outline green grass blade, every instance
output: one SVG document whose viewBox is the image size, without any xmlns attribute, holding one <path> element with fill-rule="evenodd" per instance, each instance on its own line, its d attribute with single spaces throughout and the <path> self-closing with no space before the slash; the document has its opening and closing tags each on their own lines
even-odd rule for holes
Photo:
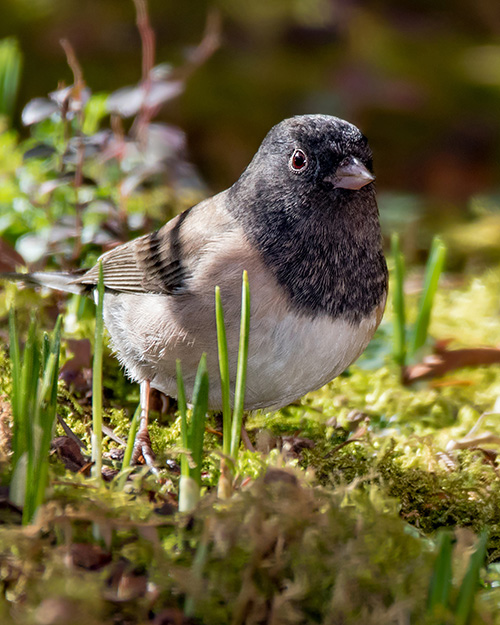
<svg viewBox="0 0 500 625">
<path fill-rule="evenodd" d="M 36 478 L 36 466 L 35 462 L 38 445 L 38 420 L 36 416 L 38 410 L 37 399 L 39 381 L 40 355 L 36 320 L 32 317 L 28 333 L 28 337 L 24 348 L 21 378 L 21 396 L 22 434 L 25 438 L 27 454 L 26 477 L 26 495 L 23 510 L 23 522 L 27 523 L 31 518 L 34 506 L 33 490 L 31 486 Z"/>
<path fill-rule="evenodd" d="M 103 313 L 104 291 L 104 280 L 102 262 L 99 262 L 99 276 L 97 288 L 97 299 L 95 325 L 95 338 L 93 368 L 92 391 L 92 419 L 93 423 L 92 444 L 92 475 L 101 479 L 102 473 L 102 382 L 103 342 L 104 328 Z"/>
<path fill-rule="evenodd" d="M 50 394 L 50 402 L 54 403 L 57 397 L 57 378 L 54 386 L 54 375 L 57 375 L 57 367 L 59 358 L 62 317 L 59 316 L 54 327 L 52 342 L 47 335 L 44 335 L 44 340 L 42 344 L 42 355 L 43 371 L 42 382 L 38 390 L 38 402 L 40 403 L 46 399 Z"/>
<path fill-rule="evenodd" d="M 12 385 L 11 402 L 13 418 L 12 448 L 13 454 L 13 466 L 15 466 L 25 450 L 25 445 L 20 431 L 21 417 L 20 409 L 21 363 L 20 349 L 15 316 L 13 309 L 9 310 L 9 350 L 12 369 Z"/>
<path fill-rule="evenodd" d="M 190 469 L 190 475 L 200 487 L 201 485 L 201 469 L 203 454 L 203 446 L 205 430 L 206 417 L 208 406 L 209 383 L 206 358 L 206 354 L 203 354 L 200 360 L 194 385 L 192 401 L 193 405 L 191 422 L 191 426 L 189 430 L 189 447 L 192 458 L 196 466 Z"/>
<path fill-rule="evenodd" d="M 122 463 L 121 470 L 125 469 L 129 467 L 131 463 L 134 445 L 137 432 L 139 425 L 139 419 L 141 411 L 141 407 L 139 403 L 131 420 L 129 434 L 127 439 L 127 443 Z"/>
<path fill-rule="evenodd" d="M 45 370 L 50 353 L 50 340 L 49 336 L 47 332 L 44 332 L 42 336 L 42 353 L 41 357 L 42 365 L 43 370 Z"/>
<path fill-rule="evenodd" d="M 38 341 L 36 320 L 32 318 L 21 364 L 21 358 L 14 315 L 11 313 L 9 319 L 10 348 L 13 374 L 13 387 L 12 400 L 14 420 L 14 472 L 10 492 L 11 499 L 23 507 L 23 524 L 31 522 L 38 508 L 43 502 L 48 481 L 50 444 L 52 439 L 56 415 L 60 344 L 62 317 L 58 318 L 51 339 L 45 334 L 42 343 Z M 40 366 L 42 371 L 40 380 Z"/>
<path fill-rule="evenodd" d="M 135 411 L 130 424 L 129 434 L 128 435 L 126 448 L 125 450 L 120 473 L 117 479 L 117 490 L 123 490 L 128 476 L 130 472 L 129 470 L 132 458 L 134 445 L 139 425 L 139 419 L 141 411 L 140 402 Z"/>
<path fill-rule="evenodd" d="M 209 530 L 209 521 L 205 520 L 204 530 L 196 550 L 191 567 L 191 577 L 201 583 L 203 573 L 207 560 L 209 552 L 210 537 Z M 189 619 L 195 616 L 196 601 L 194 595 L 188 592 L 186 595 L 184 607 L 184 614 Z"/>
<path fill-rule="evenodd" d="M 57 402 L 57 393 L 61 336 L 62 317 L 58 316 L 51 340 L 48 346 L 48 354 L 41 386 L 39 388 L 39 397 L 37 403 L 38 416 L 36 425 L 38 432 L 39 442 L 34 461 L 35 473 L 35 478 L 33 482 L 33 508 L 30 519 L 32 519 L 39 506 L 43 503 L 48 482 L 49 470 L 49 459 L 50 447 L 55 425 Z"/>
<path fill-rule="evenodd" d="M 54 406 L 54 411 L 57 403 L 57 396 L 59 373 L 59 365 L 61 341 L 61 335 L 63 319 L 62 315 L 59 315 L 56 321 L 56 324 L 53 333 L 53 337 L 50 344 L 50 353 L 54 358 L 55 364 L 51 386 L 50 401 L 51 405 Z"/>
<path fill-rule="evenodd" d="M 14 471 L 9 493 L 10 499 L 23 508 L 23 523 L 29 522 L 33 504 L 33 494 L 30 488 L 35 477 L 34 462 L 36 443 L 36 422 L 32 421 L 35 412 L 39 370 L 39 354 L 35 318 L 31 320 L 26 343 L 21 357 L 14 317 L 12 313 L 9 321 L 10 327 L 11 352 L 13 365 L 13 395 L 12 399 L 13 413 L 13 449 L 14 453 L 13 464 Z"/>
<path fill-rule="evenodd" d="M 24 349 L 20 377 L 20 415 L 21 431 L 25 439 L 26 448 L 29 449 L 31 444 L 29 421 L 34 405 L 38 383 L 39 363 L 38 344 L 36 334 L 36 323 L 33 318 L 30 323 L 27 340 Z"/>
<path fill-rule="evenodd" d="M 178 407 L 181 418 L 181 434 L 182 446 L 186 451 L 189 447 L 188 424 L 187 421 L 187 406 L 184 383 L 182 373 L 181 363 L 179 359 L 177 359 L 176 364 L 177 385 L 178 391 Z M 189 478 L 189 462 L 185 452 L 181 456 L 181 475 Z"/>
<path fill-rule="evenodd" d="M 186 453 L 181 456 L 181 477 L 179 483 L 179 512 L 189 512 L 194 509 L 199 499 L 201 483 L 201 467 L 202 463 L 206 413 L 208 408 L 208 395 L 209 391 L 208 376 L 206 361 L 206 354 L 202 354 L 194 384 L 192 401 L 193 405 L 191 420 L 187 424 L 187 412 L 184 387 L 180 362 L 177 361 L 178 402 L 181 415 L 181 429 L 182 443 L 185 449 L 189 451 L 195 466 L 190 466 Z"/>
<path fill-rule="evenodd" d="M 410 355 L 414 356 L 419 349 L 425 344 L 431 315 L 434 298 L 438 285 L 440 276 L 443 269 L 446 253 L 446 247 L 438 237 L 435 237 L 432 244 L 431 250 L 427 264 L 422 295 L 420 299 L 416 323 L 415 323 L 410 346 Z"/>
<path fill-rule="evenodd" d="M 243 419 L 244 403 L 249 338 L 250 320 L 250 294 L 247 270 L 243 272 L 242 295 L 239 348 L 235 390 L 230 453 L 232 458 L 236 458 L 237 453 L 239 446 Z"/>
<path fill-rule="evenodd" d="M 0 115 L 4 115 L 12 118 L 14 113 L 15 103 L 18 91 L 22 64 L 22 57 L 17 40 L 11 38 L 7 38 L 0 41 Z"/>
<path fill-rule="evenodd" d="M 231 446 L 231 426 L 232 422 L 231 413 L 230 388 L 230 380 L 228 351 L 223 309 L 221 300 L 220 289 L 217 285 L 215 291 L 216 313 L 216 322 L 218 346 L 218 354 L 220 375 L 223 419 L 223 454 L 229 457 Z"/>
<path fill-rule="evenodd" d="M 486 553 L 486 548 L 488 537 L 488 533 L 484 530 L 480 535 L 475 552 L 471 555 L 468 568 L 465 575 L 460 588 L 458 600 L 455 612 L 455 625 L 467 625 L 470 619 L 473 609 L 475 596 L 478 588 L 479 576 L 480 570 L 484 562 Z"/>
<path fill-rule="evenodd" d="M 392 300 L 394 316 L 393 318 L 394 336 L 394 344 L 393 348 L 394 360 L 399 366 L 404 367 L 406 363 L 406 327 L 405 308 L 404 285 L 405 270 L 404 257 L 401 252 L 398 234 L 393 233 L 391 239 L 391 248 L 394 267 L 394 276 L 392 292 Z"/>
<path fill-rule="evenodd" d="M 431 617 L 436 609 L 441 609 L 442 613 L 449 607 L 449 599 L 452 586 L 452 538 L 449 532 L 445 531 L 441 533 L 439 541 L 439 549 L 431 579 L 428 596 L 428 613 Z"/>
</svg>

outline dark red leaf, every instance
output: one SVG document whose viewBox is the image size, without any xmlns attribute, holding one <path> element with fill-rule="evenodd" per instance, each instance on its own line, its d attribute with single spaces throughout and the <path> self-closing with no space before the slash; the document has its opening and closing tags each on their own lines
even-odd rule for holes
<svg viewBox="0 0 500 625">
<path fill-rule="evenodd" d="M 15 271 L 18 267 L 26 265 L 25 261 L 21 255 L 8 243 L 4 240 L 0 238 L 0 272 L 8 272 Z"/>
</svg>

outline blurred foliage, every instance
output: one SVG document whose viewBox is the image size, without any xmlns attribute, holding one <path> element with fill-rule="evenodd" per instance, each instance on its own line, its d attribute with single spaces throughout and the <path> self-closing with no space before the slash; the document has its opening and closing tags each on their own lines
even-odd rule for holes
<svg viewBox="0 0 500 625">
<path fill-rule="evenodd" d="M 371 0 L 362 3 L 345 0 L 257 0 L 249 4 L 230 0 L 171 2 L 150 0 L 151 19 L 157 34 L 158 60 L 180 63 L 201 35 L 208 10 L 216 8 L 221 14 L 223 29 L 222 46 L 202 70 L 193 76 L 183 96 L 170 103 L 165 115 L 188 132 L 191 155 L 215 191 L 225 187 L 239 175 L 271 125 L 290 115 L 307 112 L 336 114 L 359 124 L 374 147 L 379 189 L 415 194 L 421 201 L 431 229 L 441 229 L 441 219 L 466 213 L 472 197 L 498 192 L 500 173 L 500 45 L 500 10 L 496 0 L 468 0 L 415 3 Z M 25 102 L 56 87 L 60 78 L 70 79 L 59 40 L 64 37 L 70 40 L 84 69 L 87 82 L 95 90 L 108 92 L 137 81 L 140 74 L 140 46 L 132 2 L 88 0 L 81 2 L 74 0 L 4 0 L 0 36 L 16 35 L 26 59 L 20 101 Z M 422 241 L 412 242 L 414 248 L 424 249 L 431 237 L 423 231 Z"/>
<path fill-rule="evenodd" d="M 373 146 L 385 232 L 401 231 L 404 252 L 411 261 L 424 259 L 434 232 L 439 231 L 454 248 L 449 256 L 453 268 L 463 268 L 465 260 L 488 262 L 499 260 L 496 248 L 478 241 L 483 231 L 500 234 L 498 201 L 500 173 L 500 50 L 500 11 L 497 0 L 421 3 L 370 0 L 361 4 L 347 0 L 258 0 L 249 4 L 229 0 L 173 2 L 149 0 L 151 20 L 156 32 L 157 60 L 182 66 L 202 34 L 207 16 L 213 9 L 220 13 L 223 34 L 219 50 L 188 82 L 183 93 L 169 102 L 159 117 L 186 130 L 190 156 L 214 192 L 228 186 L 239 176 L 271 125 L 290 115 L 317 112 L 339 115 L 359 125 Z M 132 1 L 66 0 L 4 0 L 0 37 L 17 36 L 25 58 L 19 102 L 23 103 L 57 88 L 61 78 L 69 85 L 70 75 L 59 40 L 63 37 L 70 41 L 84 70 L 86 83 L 96 92 L 111 92 L 140 78 L 140 40 Z"/>
<path fill-rule="evenodd" d="M 6 130 L 0 134 L 0 233 L 3 253 L 8 256 L 8 244 L 15 245 L 19 257 L 9 256 L 13 268 L 24 261 L 31 263 L 54 261 L 60 266 L 85 263 L 88 253 L 93 261 L 102 248 L 149 230 L 201 199 L 203 185 L 185 155 L 185 135 L 177 126 L 151 121 L 164 103 L 178 96 L 184 88 L 185 76 L 171 77 L 172 69 L 167 66 L 153 66 L 153 57 L 143 72 L 146 76 L 134 86 L 122 88 L 108 95 L 90 92 L 69 42 L 63 42 L 76 81 L 49 93 L 48 97 L 36 97 L 28 102 L 22 112 L 22 123 L 31 129 L 31 137 L 20 142 L 14 130 Z M 4 59 L 2 67 L 7 75 L 16 65 L 16 59 Z M 201 50 L 198 61 L 211 51 Z"/>
<path fill-rule="evenodd" d="M 22 59 L 17 40 L 13 38 L 8 38 L 0 42 L 0 116 L 11 118 L 13 115 L 18 88 L 22 63 Z"/>
</svg>

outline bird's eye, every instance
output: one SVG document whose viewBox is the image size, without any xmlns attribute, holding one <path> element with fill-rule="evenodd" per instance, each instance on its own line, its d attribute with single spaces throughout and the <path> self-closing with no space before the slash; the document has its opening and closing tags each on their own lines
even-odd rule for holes
<svg viewBox="0 0 500 625">
<path fill-rule="evenodd" d="M 306 155 L 301 149 L 296 149 L 293 153 L 291 157 L 289 165 L 292 171 L 296 173 L 302 172 L 307 166 L 308 160 Z"/>
</svg>

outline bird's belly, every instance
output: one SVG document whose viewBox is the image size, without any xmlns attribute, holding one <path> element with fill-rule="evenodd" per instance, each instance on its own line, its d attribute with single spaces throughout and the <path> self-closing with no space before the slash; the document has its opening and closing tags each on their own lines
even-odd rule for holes
<svg viewBox="0 0 500 625">
<path fill-rule="evenodd" d="M 253 343 L 250 335 L 250 350 L 248 364 L 246 398 L 246 408 L 251 409 L 267 407 L 281 407 L 295 400 L 310 391 L 318 389 L 341 373 L 360 356 L 366 347 L 378 325 L 378 315 L 374 312 L 371 316 L 364 319 L 359 323 L 354 323 L 341 319 L 333 320 L 327 317 L 322 317 L 313 321 L 309 318 L 289 316 L 283 319 L 267 332 L 260 332 L 261 341 Z"/>
<path fill-rule="evenodd" d="M 251 319 L 245 402 L 246 409 L 284 406 L 311 391 L 319 388 L 341 373 L 362 353 L 372 336 L 380 319 L 380 310 L 358 323 L 323 316 L 315 319 L 289 314 L 282 308 L 273 315 L 268 308 L 266 314 L 259 314 L 258 307 Z M 107 295 L 105 299 L 105 321 L 111 336 L 113 347 L 130 377 L 138 382 L 149 378 L 153 387 L 171 396 L 177 395 L 175 366 L 177 357 L 181 362 L 187 396 L 191 398 L 198 362 L 202 353 L 206 352 L 210 386 L 209 406 L 213 409 L 221 409 L 221 399 L 214 309 L 204 311 L 198 308 L 198 317 L 188 323 L 173 311 L 168 298 L 152 295 Z M 238 324 L 227 328 L 230 363 L 230 376 L 233 390 L 236 371 L 238 336 Z"/>
</svg>

